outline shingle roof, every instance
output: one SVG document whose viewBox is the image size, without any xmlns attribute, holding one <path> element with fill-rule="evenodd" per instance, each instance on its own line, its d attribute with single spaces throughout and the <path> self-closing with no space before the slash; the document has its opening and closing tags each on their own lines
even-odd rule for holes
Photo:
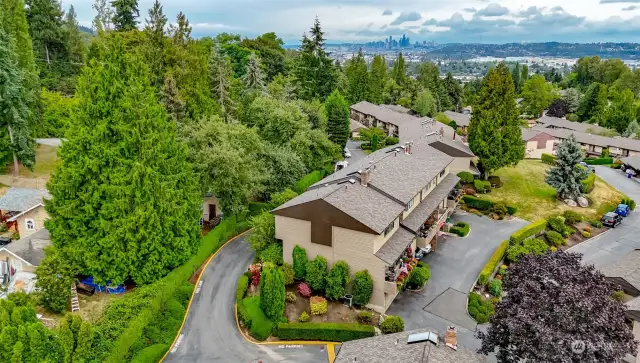
<svg viewBox="0 0 640 363">
<path fill-rule="evenodd" d="M 450 111 L 445 111 L 444 114 L 449 118 L 454 121 L 455 121 L 457 126 L 461 126 L 468 127 L 470 123 L 471 115 L 469 114 L 464 114 L 456 112 Z"/>
<path fill-rule="evenodd" d="M 379 106 L 390 109 L 396 112 L 405 113 L 410 113 L 411 111 L 410 109 L 399 105 L 383 104 Z"/>
<path fill-rule="evenodd" d="M 360 129 L 366 128 L 366 126 L 356 120 L 350 119 L 350 130 L 351 132 L 356 131 Z"/>
<path fill-rule="evenodd" d="M 475 155 L 468 146 L 461 142 L 459 138 L 456 140 L 451 140 L 446 137 L 432 136 L 432 141 L 429 145 L 450 156 L 455 157 L 474 157 Z"/>
<path fill-rule="evenodd" d="M 406 227 L 415 233 L 418 233 L 421 226 L 428 218 L 443 200 L 455 186 L 459 182 L 460 178 L 453 174 L 448 174 L 428 195 L 411 213 L 409 216 L 402 221 L 402 225 Z"/>
<path fill-rule="evenodd" d="M 47 190 L 43 189 L 36 189 L 12 187 L 0 198 L 0 210 L 16 212 L 22 212 L 38 204 L 43 202 L 43 199 L 50 199 L 51 197 Z"/>
<path fill-rule="evenodd" d="M 568 139 L 572 133 L 576 139 L 580 143 L 594 145 L 602 147 L 613 147 L 640 152 L 640 140 L 631 139 L 622 137 L 609 137 L 585 133 L 583 132 L 575 131 L 564 129 L 559 129 L 545 128 L 540 126 L 536 126 L 530 130 L 532 130 L 544 132 L 551 135 L 556 138 L 563 139 Z"/>
<path fill-rule="evenodd" d="M 38 266 L 45 256 L 44 248 L 52 244 L 48 230 L 44 228 L 27 237 L 21 238 L 20 240 L 12 242 L 5 246 L 5 248 L 34 266 Z"/>
<path fill-rule="evenodd" d="M 601 269 L 601 271 L 606 277 L 613 278 L 621 278 L 640 291 L 640 249 L 635 249 L 629 253 L 620 260 L 615 263 L 606 266 Z"/>
<path fill-rule="evenodd" d="M 419 118 L 413 116 L 405 113 L 395 111 L 387 107 L 383 107 L 364 101 L 358 103 L 351 106 L 351 108 L 357 111 L 365 114 L 370 115 L 381 121 L 395 125 L 400 127 L 401 126 L 408 123 L 415 123 Z"/>
<path fill-rule="evenodd" d="M 400 362 L 423 363 L 479 363 L 487 361 L 485 357 L 458 344 L 457 350 L 453 350 L 445 345 L 443 337 L 440 337 L 438 345 L 428 342 L 423 342 L 411 344 L 407 344 L 408 335 L 437 331 L 432 329 L 416 330 L 350 341 L 343 343 L 334 363 L 351 363 L 355 362 L 378 363 Z"/>
<path fill-rule="evenodd" d="M 638 297 L 636 297 L 631 300 L 630 300 L 624 304 L 628 311 L 629 310 L 640 311 L 640 296 Z"/>
<path fill-rule="evenodd" d="M 402 254 L 402 253 L 412 242 L 416 235 L 401 227 L 396 230 L 396 231 L 374 255 L 384 262 L 390 265 L 394 264 Z"/>
<path fill-rule="evenodd" d="M 565 129 L 588 133 L 590 129 L 596 132 L 610 131 L 608 129 L 592 124 L 576 122 L 569 121 L 565 119 L 547 116 L 546 115 L 536 120 L 538 122 L 546 126 L 552 126 Z"/>
<path fill-rule="evenodd" d="M 626 165 L 631 166 L 633 169 L 640 170 L 640 156 L 630 156 L 623 159 L 622 158 L 622 162 Z"/>
</svg>

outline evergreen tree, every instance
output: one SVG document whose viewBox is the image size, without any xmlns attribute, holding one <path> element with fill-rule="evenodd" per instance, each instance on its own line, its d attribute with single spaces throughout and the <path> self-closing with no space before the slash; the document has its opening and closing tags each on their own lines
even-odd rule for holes
<svg viewBox="0 0 640 363">
<path fill-rule="evenodd" d="M 462 100 L 461 102 L 462 94 L 462 89 L 459 82 L 454 78 L 451 72 L 449 72 L 442 83 L 447 99 L 445 103 L 453 107 L 454 111 L 459 111 L 462 107 Z"/>
<path fill-rule="evenodd" d="M 572 134 L 568 139 L 561 142 L 557 151 L 557 157 L 555 166 L 548 170 L 545 180 L 550 185 L 556 189 L 557 195 L 561 200 L 569 199 L 574 200 L 582 195 L 581 188 L 581 181 L 585 179 L 588 175 L 589 171 L 585 168 L 579 165 L 584 156 L 579 144 Z"/>
<path fill-rule="evenodd" d="M 71 363 L 75 346 L 75 340 L 68 320 L 66 318 L 60 320 L 57 329 L 57 334 L 61 345 L 64 352 L 64 363 Z"/>
<path fill-rule="evenodd" d="M 349 108 L 346 102 L 340 93 L 336 89 L 327 99 L 325 105 L 328 120 L 327 129 L 327 133 L 331 141 L 342 148 L 345 146 L 349 136 L 349 116 L 350 118 Z"/>
<path fill-rule="evenodd" d="M 11 359 L 11 363 L 23 363 L 24 346 L 22 342 L 18 342 L 14 345 Z"/>
<path fill-rule="evenodd" d="M 101 33 L 105 31 L 111 30 L 113 14 L 113 10 L 108 0 L 94 0 L 92 7 L 97 13 L 92 22 L 93 28 L 96 33 Z"/>
<path fill-rule="evenodd" d="M 265 79 L 266 77 L 264 73 L 262 64 L 261 60 L 255 53 L 251 53 L 249 57 L 245 73 L 241 78 L 245 86 L 245 91 L 249 91 L 258 94 L 263 94 L 266 90 Z"/>
<path fill-rule="evenodd" d="M 395 61 L 394 59 L 393 66 L 391 72 L 391 78 L 399 85 L 404 85 L 406 77 L 406 66 L 404 58 L 401 51 Z"/>
<path fill-rule="evenodd" d="M 545 78 L 539 75 L 535 75 L 525 82 L 522 92 L 522 96 L 523 100 L 521 106 L 524 108 L 525 112 L 536 117 L 536 118 L 541 117 L 544 110 L 547 109 L 555 97 L 552 85 L 546 82 Z"/>
<path fill-rule="evenodd" d="M 114 27 L 116 31 L 128 31 L 137 29 L 138 21 L 136 20 L 139 15 L 138 4 L 138 0 L 113 0 L 111 4 L 114 10 L 112 20 Z"/>
<path fill-rule="evenodd" d="M 602 117 L 605 110 L 608 105 L 607 92 L 607 87 L 600 83 L 595 82 L 590 84 L 585 94 L 580 103 L 577 113 L 582 122 L 598 121 Z"/>
<path fill-rule="evenodd" d="M 578 110 L 581 100 L 581 96 L 580 91 L 574 88 L 570 88 L 568 89 L 567 89 L 566 93 L 563 97 L 567 105 L 568 111 L 570 113 L 576 113 Z"/>
<path fill-rule="evenodd" d="M 73 354 L 72 361 L 75 362 L 87 362 L 91 356 L 92 352 L 92 346 L 94 337 L 94 333 L 93 328 L 91 323 L 87 322 L 82 322 L 76 339 L 76 347 Z"/>
<path fill-rule="evenodd" d="M 165 53 L 167 46 L 167 40 L 165 36 L 165 30 L 168 20 L 163 11 L 162 5 L 156 0 L 151 9 L 149 9 L 148 17 L 145 21 L 145 25 L 144 32 L 146 40 L 144 50 L 145 59 L 150 71 L 152 85 L 159 91 L 162 89 L 164 82 L 164 77 L 166 70 L 166 58 Z"/>
<path fill-rule="evenodd" d="M 70 289 L 74 281 L 75 273 L 55 249 L 51 247 L 45 248 L 46 256 L 36 269 L 36 274 L 38 278 L 35 285 L 41 290 L 41 301 L 42 305 L 51 311 L 58 313 L 63 312 L 66 308 L 71 297 Z"/>
<path fill-rule="evenodd" d="M 227 122 L 231 122 L 234 103 L 231 96 L 232 90 L 233 71 L 231 62 L 228 56 L 222 54 L 218 46 L 211 47 L 211 51 L 209 61 L 209 76 L 212 87 L 212 91 L 215 100 L 220 106 L 223 118 Z"/>
<path fill-rule="evenodd" d="M 634 121 L 630 122 L 622 136 L 626 137 L 630 137 L 637 138 L 640 134 L 640 126 L 636 120 L 632 120 Z"/>
<path fill-rule="evenodd" d="M 284 43 L 281 38 L 278 38 L 276 34 L 271 32 L 260 35 L 254 39 L 245 38 L 241 41 L 240 45 L 245 48 L 259 52 L 263 64 L 266 72 L 267 80 L 270 81 L 279 74 L 286 74 L 286 68 L 285 51 L 282 46 Z"/>
<path fill-rule="evenodd" d="M 520 83 L 521 71 L 520 64 L 517 62 L 512 72 L 512 77 L 516 94 L 520 94 L 521 90 L 521 81 Z"/>
<path fill-rule="evenodd" d="M 17 63 L 17 56 L 13 51 L 12 43 L 7 34 L 0 27 L 0 110 L 3 110 L 0 114 L 0 168 L 13 160 L 13 176 L 18 177 L 18 162 L 31 169 L 35 162 L 35 144 L 28 123 L 31 113 L 28 107 L 29 98 L 25 87 L 23 73 Z"/>
<path fill-rule="evenodd" d="M 601 126 L 614 129 L 619 133 L 624 133 L 636 116 L 634 106 L 635 96 L 631 90 L 626 89 L 622 91 L 614 91 L 611 104 L 607 108 L 604 118 L 602 119 Z"/>
<path fill-rule="evenodd" d="M 384 102 L 383 94 L 385 85 L 388 78 L 387 71 L 387 66 L 386 61 L 383 55 L 376 55 L 373 60 L 369 80 L 370 78 L 370 95 L 368 99 L 371 103 L 380 104 Z"/>
<path fill-rule="evenodd" d="M 295 63 L 293 71 L 297 84 L 298 95 L 301 99 L 310 100 L 316 98 L 323 100 L 334 90 L 337 84 L 338 77 L 336 67 L 328 56 L 325 50 L 324 35 L 318 18 L 316 18 L 314 24 L 310 32 L 310 37 L 303 35 L 302 42 Z"/>
<path fill-rule="evenodd" d="M 357 56 L 348 61 L 345 68 L 345 74 L 347 78 L 348 84 L 347 99 L 350 104 L 354 104 L 368 99 L 370 94 L 370 80 L 366 62 L 361 48 Z"/>
<path fill-rule="evenodd" d="M 449 106 L 451 106 L 451 102 L 443 87 L 442 82 L 440 79 L 440 72 L 437 66 L 431 62 L 423 62 L 419 67 L 417 79 L 418 83 L 424 88 L 429 90 L 436 102 L 436 111 L 440 111 L 448 109 Z"/>
<path fill-rule="evenodd" d="M 275 322 L 281 320 L 284 315 L 285 307 L 285 289 L 284 278 L 282 272 L 279 268 L 263 268 L 260 284 L 260 306 L 262 310 L 269 319 Z"/>
<path fill-rule="evenodd" d="M 419 92 L 414 103 L 413 108 L 420 116 L 424 116 L 433 117 L 437 111 L 436 102 L 430 91 L 426 89 L 420 92 Z"/>
<path fill-rule="evenodd" d="M 25 85 L 31 92 L 32 102 L 34 101 L 39 91 L 38 72 L 36 67 L 31 36 L 30 37 L 26 16 L 25 5 L 24 0 L 3 0 L 0 4 L 0 27 L 2 27 L 10 39 L 13 39 L 14 50 L 17 54 L 18 65 L 22 71 L 25 78 Z"/>
<path fill-rule="evenodd" d="M 27 332 L 29 343 L 29 350 L 32 363 L 33 362 L 42 362 L 46 361 L 45 358 L 49 353 L 45 344 L 45 338 L 41 331 L 44 327 L 40 322 L 28 324 Z"/>
<path fill-rule="evenodd" d="M 76 13 L 72 4 L 66 14 L 63 25 L 64 37 L 66 41 L 66 45 L 69 55 L 70 62 L 83 64 L 85 60 L 87 51 L 86 48 L 85 43 L 80 32 Z M 76 63 L 75 68 L 79 67 Z M 73 71 L 69 73 L 78 73 Z"/>
<path fill-rule="evenodd" d="M 107 39 L 97 59 L 92 60 L 79 82 L 79 106 L 67 135 L 68 140 L 60 151 L 62 162 L 49 182 L 48 188 L 53 197 L 46 207 L 50 217 L 46 224 L 56 249 L 73 269 L 94 277 L 99 284 L 109 280 L 118 285 L 130 276 L 138 285 L 155 281 L 187 260 L 197 248 L 199 241 L 199 225 L 201 199 L 191 167 L 185 160 L 186 150 L 176 139 L 173 124 L 168 122 L 166 113 L 157 101 L 148 80 L 148 70 L 137 55 L 125 55 L 121 37 L 117 35 Z"/>
<path fill-rule="evenodd" d="M 522 141 L 519 116 L 515 101 L 514 86 L 509 70 L 504 63 L 500 63 L 497 67 L 489 71 L 483 82 L 478 103 L 474 106 L 468 133 L 469 145 L 474 154 L 479 157 L 484 171 L 484 178 L 488 177 L 489 173 L 505 166 L 516 165 L 524 156 L 525 147 Z"/>
<path fill-rule="evenodd" d="M 177 87 L 176 81 L 172 72 L 168 72 L 164 79 L 164 83 L 161 95 L 161 100 L 172 120 L 176 122 L 182 122 L 185 117 L 185 103 Z"/>
<path fill-rule="evenodd" d="M 529 78 L 529 70 L 527 65 L 525 63 L 521 68 L 521 73 L 519 81 L 520 89 L 521 92 L 525 84 Z"/>
</svg>

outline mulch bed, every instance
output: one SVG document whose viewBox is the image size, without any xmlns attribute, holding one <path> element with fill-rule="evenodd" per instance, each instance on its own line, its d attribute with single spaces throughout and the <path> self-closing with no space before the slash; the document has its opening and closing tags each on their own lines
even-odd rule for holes
<svg viewBox="0 0 640 363">
<path fill-rule="evenodd" d="M 572 226 L 572 228 L 576 229 L 576 233 L 572 235 L 567 238 L 567 246 L 561 246 L 561 250 L 566 250 L 585 241 L 611 229 L 607 227 L 597 228 L 590 226 L 590 224 L 586 222 L 581 222 Z M 590 237 L 583 237 L 582 232 L 588 225 L 591 229 L 591 233 Z"/>
<path fill-rule="evenodd" d="M 322 322 L 343 323 L 358 323 L 357 318 L 358 314 L 365 309 L 350 308 L 346 306 L 340 301 L 328 301 L 328 310 L 326 314 L 322 315 L 311 315 L 310 312 L 310 299 L 302 296 L 296 292 L 296 285 L 291 285 L 286 288 L 286 292 L 295 292 L 297 298 L 296 303 L 286 303 L 285 312 L 285 316 L 289 322 L 297 322 L 302 312 L 305 311 L 310 314 L 310 318 L 309 321 L 318 323 Z M 379 321 L 379 314 L 373 311 L 373 317 L 372 322 L 375 322 Z"/>
</svg>

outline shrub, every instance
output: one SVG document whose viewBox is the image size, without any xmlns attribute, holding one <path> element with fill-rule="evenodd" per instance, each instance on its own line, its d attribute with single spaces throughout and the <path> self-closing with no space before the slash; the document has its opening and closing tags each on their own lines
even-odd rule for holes
<svg viewBox="0 0 640 363">
<path fill-rule="evenodd" d="M 277 321 L 284 316 L 285 306 L 285 301 L 286 293 L 283 275 L 281 270 L 277 268 L 263 268 L 260 286 L 260 306 L 267 317 L 273 321 Z"/>
<path fill-rule="evenodd" d="M 141 350 L 131 359 L 131 363 L 138 363 L 159 362 L 162 358 L 169 348 L 169 344 L 153 344 Z M 77 347 L 75 352 L 78 352 Z"/>
<path fill-rule="evenodd" d="M 370 325 L 332 323 L 331 323 L 280 323 L 278 326 L 278 338 L 285 340 L 313 340 L 341 342 L 372 337 L 375 335 L 375 328 Z"/>
<path fill-rule="evenodd" d="M 295 293 L 293 292 L 286 292 L 286 299 L 285 297 L 286 302 L 291 303 L 296 303 L 297 301 L 297 297 Z"/>
<path fill-rule="evenodd" d="M 504 277 L 505 275 L 506 277 L 507 271 L 507 266 L 505 265 L 501 265 L 498 271 L 498 274 Z"/>
<path fill-rule="evenodd" d="M 278 266 L 283 264 L 283 249 L 280 243 L 275 242 L 270 244 L 263 250 L 258 253 L 262 262 L 266 263 L 268 262 Z"/>
<path fill-rule="evenodd" d="M 273 322 L 267 318 L 260 307 L 260 296 L 246 297 L 242 302 L 244 305 L 250 321 L 249 332 L 251 336 L 260 341 L 266 340 L 271 334 L 273 326 Z"/>
<path fill-rule="evenodd" d="M 380 328 L 383 334 L 389 334 L 396 333 L 404 331 L 404 321 L 402 317 L 399 316 L 387 315 L 383 321 L 380 325 Z"/>
<path fill-rule="evenodd" d="M 459 172 L 457 175 L 461 180 L 464 183 L 471 183 L 474 181 L 474 177 L 472 173 L 465 171 L 461 171 L 463 172 Z"/>
<path fill-rule="evenodd" d="M 3 223 L 0 223 L 0 233 L 3 233 L 8 231 L 8 228 L 6 223 L 5 222 L 1 222 Z"/>
<path fill-rule="evenodd" d="M 408 288 L 413 289 L 418 289 L 422 288 L 429 279 L 430 279 L 431 275 L 429 267 L 426 265 L 423 267 L 414 267 L 409 274 L 408 281 Z"/>
<path fill-rule="evenodd" d="M 494 213 L 500 217 L 502 220 L 507 213 L 507 208 L 505 204 L 506 203 L 500 202 L 497 203 L 496 202 L 490 210 L 491 213 Z"/>
<path fill-rule="evenodd" d="M 589 165 L 604 165 L 613 164 L 613 158 L 604 157 L 602 158 L 588 158 L 584 159 L 584 162 Z"/>
<path fill-rule="evenodd" d="M 368 304 L 373 292 L 373 280 L 371 276 L 367 270 L 357 271 L 354 277 L 352 289 L 353 299 L 353 303 L 359 306 L 363 306 Z"/>
<path fill-rule="evenodd" d="M 595 173 L 589 173 L 587 177 L 583 180 L 581 182 L 581 191 L 586 194 L 588 194 L 592 192 L 595 187 Z"/>
<path fill-rule="evenodd" d="M 270 202 L 271 207 L 277 207 L 298 196 L 298 193 L 293 190 L 289 189 L 285 189 L 284 191 L 277 193 L 272 194 L 271 197 L 271 204 Z"/>
<path fill-rule="evenodd" d="M 292 254 L 293 264 L 293 268 L 295 273 L 295 277 L 299 279 L 304 279 L 306 276 L 306 272 L 308 261 L 306 250 L 298 245 L 296 245 L 293 250 Z"/>
<path fill-rule="evenodd" d="M 478 279 L 478 283 L 481 285 L 485 285 L 498 264 L 502 261 L 504 257 L 509 246 L 509 241 L 505 240 L 499 245 L 481 272 Z"/>
<path fill-rule="evenodd" d="M 284 280 L 285 285 L 290 285 L 294 283 L 295 272 L 293 268 L 290 264 L 286 263 L 284 263 L 281 268 L 283 274 Z"/>
<path fill-rule="evenodd" d="M 239 280 L 238 282 L 236 294 L 236 302 L 241 302 L 244 297 L 248 288 L 249 284 L 249 279 L 245 274 L 241 275 Z"/>
<path fill-rule="evenodd" d="M 585 231 L 590 232 L 591 232 L 591 226 L 585 226 L 584 229 Z"/>
<path fill-rule="evenodd" d="M 553 165 L 555 165 L 556 159 L 556 158 L 554 155 L 543 153 L 541 157 L 542 162 L 546 164 Z"/>
<path fill-rule="evenodd" d="M 315 170 L 305 176 L 296 183 L 294 188 L 297 193 L 301 194 L 307 190 L 307 188 L 323 179 L 324 175 L 324 172 L 320 170 Z"/>
<path fill-rule="evenodd" d="M 245 328 L 250 328 L 251 323 L 251 319 L 244 304 L 243 304 L 242 301 L 238 302 L 237 307 L 238 318 L 242 326 L 247 327 Z"/>
<path fill-rule="evenodd" d="M 583 237 L 588 238 L 591 236 L 591 233 L 585 230 L 586 231 L 582 231 L 582 233 Z"/>
<path fill-rule="evenodd" d="M 561 233 L 565 230 L 565 224 L 564 226 L 565 221 L 564 217 L 560 216 L 556 216 L 548 219 L 548 226 L 554 231 Z"/>
<path fill-rule="evenodd" d="M 297 289 L 298 293 L 304 297 L 310 297 L 311 295 L 311 289 L 308 284 L 304 283 L 300 283 L 299 285 L 298 283 Z"/>
<path fill-rule="evenodd" d="M 316 256 L 316 258 L 307 264 L 306 281 L 309 285 L 313 291 L 324 291 L 325 287 L 325 280 L 327 272 L 327 261 L 324 257 L 320 256 Z"/>
<path fill-rule="evenodd" d="M 511 244 L 517 244 L 522 243 L 526 239 L 530 237 L 535 236 L 541 233 L 545 229 L 547 224 L 547 220 L 541 219 L 517 231 L 511 235 L 510 240 Z"/>
<path fill-rule="evenodd" d="M 515 215 L 515 214 L 517 211 L 517 207 L 513 206 L 506 205 L 508 206 L 506 206 L 508 214 L 511 215 Z"/>
<path fill-rule="evenodd" d="M 470 230 L 469 224 L 464 222 L 457 222 L 455 226 L 450 229 L 450 232 L 457 235 L 461 237 L 463 237 L 467 236 Z"/>
<path fill-rule="evenodd" d="M 555 231 L 548 231 L 544 234 L 547 240 L 552 246 L 557 246 L 555 247 L 562 245 L 565 241 L 562 235 L 559 233 Z"/>
<path fill-rule="evenodd" d="M 391 136 L 388 136 L 385 140 L 385 145 L 387 146 L 394 145 L 399 143 L 399 138 Z"/>
<path fill-rule="evenodd" d="M 463 190 L 466 195 L 474 196 L 478 193 L 474 190 L 476 189 L 471 188 L 467 188 Z"/>
<path fill-rule="evenodd" d="M 549 246 L 545 242 L 540 239 L 536 238 L 532 238 L 524 241 L 522 245 L 515 245 L 509 248 L 507 252 L 507 257 L 510 262 L 518 262 L 519 258 L 525 255 L 532 254 L 541 254 L 549 250 Z"/>
<path fill-rule="evenodd" d="M 492 187 L 491 182 L 489 181 L 483 181 L 483 185 L 485 192 L 490 192 L 490 191 Z"/>
<path fill-rule="evenodd" d="M 314 315 L 322 315 L 326 313 L 328 309 L 328 304 L 327 300 L 323 297 L 319 296 L 313 296 L 310 300 L 310 304 L 311 314 Z"/>
<path fill-rule="evenodd" d="M 624 294 L 625 295 L 623 290 L 616 290 L 611 296 L 612 299 L 619 302 L 622 302 L 624 298 Z"/>
<path fill-rule="evenodd" d="M 489 283 L 488 288 L 488 290 L 490 294 L 496 297 L 500 297 L 502 294 L 502 281 L 498 279 L 494 279 Z"/>
<path fill-rule="evenodd" d="M 494 184 L 496 188 L 499 188 L 503 186 L 503 184 L 499 176 L 490 176 L 488 179 L 489 182 L 491 186 L 494 186 Z"/>
<path fill-rule="evenodd" d="M 552 246 L 550 248 L 551 252 L 557 252 L 558 249 L 556 248 L 558 247 Z"/>
<path fill-rule="evenodd" d="M 476 190 L 477 191 L 481 193 L 484 193 L 485 186 L 483 181 L 477 179 L 473 181 L 474 187 Z"/>
<path fill-rule="evenodd" d="M 337 261 L 331 269 L 329 273 L 326 278 L 326 295 L 328 299 L 332 300 L 336 300 L 344 296 L 347 284 L 349 283 L 350 279 L 349 265 L 344 261 Z"/>
<path fill-rule="evenodd" d="M 360 323 L 367 324 L 371 323 L 373 319 L 373 313 L 369 311 L 361 311 L 358 316 L 357 318 Z"/>
<path fill-rule="evenodd" d="M 633 199 L 627 198 L 623 198 L 620 204 L 624 204 L 628 205 L 631 210 L 635 210 L 636 204 L 636 203 Z"/>
<path fill-rule="evenodd" d="M 576 232 L 573 228 L 566 226 L 565 227 L 562 233 L 563 237 L 567 238 L 572 235 Z"/>
<path fill-rule="evenodd" d="M 488 211 L 489 210 L 493 207 L 494 203 L 490 201 L 466 195 L 464 197 L 463 195 L 463 200 L 468 207 L 480 210 Z"/>
<path fill-rule="evenodd" d="M 572 114 L 568 114 L 565 116 L 568 121 L 577 122 L 581 121 L 580 120 L 579 116 L 575 114 L 571 113 Z"/>
<path fill-rule="evenodd" d="M 488 322 L 490 317 L 494 312 L 494 304 L 490 301 L 484 301 L 480 295 L 476 293 L 470 293 L 469 295 L 468 312 L 478 323 L 483 324 Z"/>
<path fill-rule="evenodd" d="M 303 311 L 298 319 L 299 322 L 303 323 L 308 321 L 310 317 L 309 314 L 305 311 Z"/>
<path fill-rule="evenodd" d="M 563 216 L 565 219 L 565 223 L 568 225 L 572 225 L 576 223 L 580 222 L 583 220 L 583 216 L 580 214 L 571 210 L 567 210 L 563 212 Z"/>
<path fill-rule="evenodd" d="M 602 228 L 603 226 L 602 222 L 599 220 L 590 220 L 589 223 L 592 227 L 597 228 Z"/>
</svg>

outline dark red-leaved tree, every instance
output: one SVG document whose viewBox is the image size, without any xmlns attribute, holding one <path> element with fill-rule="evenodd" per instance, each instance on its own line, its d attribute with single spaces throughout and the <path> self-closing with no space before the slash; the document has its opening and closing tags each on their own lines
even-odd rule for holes
<svg viewBox="0 0 640 363">
<path fill-rule="evenodd" d="M 477 337 L 483 340 L 479 352 L 485 354 L 495 352 L 499 362 L 579 362 L 583 363 L 600 362 L 618 362 L 628 353 L 635 355 L 637 346 L 630 328 L 625 322 L 625 307 L 611 297 L 616 287 L 607 281 L 592 265 L 584 266 L 580 263 L 581 254 L 559 252 L 525 256 L 510 268 L 504 283 L 506 295 L 497 305 L 487 333 L 479 332 Z"/>
<path fill-rule="evenodd" d="M 549 107 L 547 112 L 546 115 L 548 116 L 562 118 L 566 116 L 569 112 L 569 109 L 567 104 L 565 100 L 564 100 L 560 98 L 555 100 L 554 100 Z"/>
</svg>

